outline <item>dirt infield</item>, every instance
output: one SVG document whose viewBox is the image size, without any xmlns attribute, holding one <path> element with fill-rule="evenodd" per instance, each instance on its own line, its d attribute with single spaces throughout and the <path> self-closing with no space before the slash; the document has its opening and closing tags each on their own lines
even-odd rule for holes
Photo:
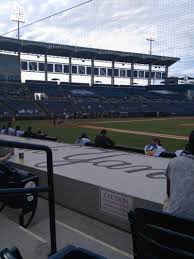
<svg viewBox="0 0 194 259">
<path fill-rule="evenodd" d="M 183 124 L 181 124 L 178 126 L 185 127 L 194 127 L 194 123 L 187 123 Z"/>
<path fill-rule="evenodd" d="M 165 118 L 167 117 L 163 118 L 152 118 L 140 119 L 136 118 L 138 119 L 131 119 L 115 120 L 99 121 L 92 122 L 90 123 L 98 124 L 119 123 L 124 123 L 135 122 L 139 122 L 156 121 L 173 120 L 183 120 L 181 119 L 188 120 L 194 120 L 194 117 L 186 117 L 182 116 L 184 117 L 171 117 Z M 188 122 L 188 126 L 191 126 L 193 125 L 189 125 L 189 124 Z M 194 123 L 193 124 L 194 126 Z"/>
<path fill-rule="evenodd" d="M 171 139 L 184 140 L 188 140 L 188 137 L 182 136 L 172 135 L 166 134 L 156 133 L 137 131 L 127 130 L 123 129 L 107 128 L 103 127 L 103 129 L 106 129 L 108 131 L 120 133 L 125 133 L 137 135 L 141 135 L 155 137 L 159 137 Z M 83 125 L 80 127 L 84 128 L 100 130 L 102 129 L 102 127 L 87 125 Z"/>
</svg>

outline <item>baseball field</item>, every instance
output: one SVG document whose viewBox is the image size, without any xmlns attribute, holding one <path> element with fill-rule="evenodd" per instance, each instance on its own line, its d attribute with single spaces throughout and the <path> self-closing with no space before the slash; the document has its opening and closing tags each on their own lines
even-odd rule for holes
<svg viewBox="0 0 194 259">
<path fill-rule="evenodd" d="M 40 129 L 42 132 L 46 133 L 50 136 L 56 136 L 60 142 L 74 143 L 76 138 L 80 136 L 83 132 L 87 133 L 88 137 L 93 141 L 95 137 L 100 131 L 103 128 L 107 129 L 108 136 L 114 140 L 117 145 L 120 145 L 132 147 L 143 148 L 146 144 L 150 143 L 152 137 L 160 137 L 163 147 L 167 149 L 167 151 L 172 152 L 184 148 L 189 134 L 194 128 L 194 117 L 179 117 L 177 118 L 140 118 L 136 119 L 132 118 L 122 119 L 109 119 L 87 120 L 73 120 L 65 121 L 59 124 L 53 125 L 53 122 L 48 120 L 35 120 L 17 121 L 13 123 L 14 128 L 17 125 L 21 126 L 21 130 L 26 130 L 27 126 L 32 126 L 33 131 L 36 132 Z M 1 126 L 6 123 L 1 122 L 0 125 Z"/>
</svg>

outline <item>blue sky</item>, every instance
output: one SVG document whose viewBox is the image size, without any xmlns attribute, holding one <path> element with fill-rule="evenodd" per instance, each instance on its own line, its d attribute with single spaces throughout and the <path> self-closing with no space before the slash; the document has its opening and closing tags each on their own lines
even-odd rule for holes
<svg viewBox="0 0 194 259">
<path fill-rule="evenodd" d="M 55 42 L 65 44 L 101 48 L 143 53 L 148 53 L 149 47 L 146 38 L 149 32 L 154 33 L 155 41 L 153 47 L 153 54 L 169 56 L 180 57 L 182 60 L 171 68 L 171 74 L 194 76 L 194 0 L 136 0 L 94 0 L 90 3 L 56 17 L 27 28 L 21 31 L 22 38 L 41 41 Z M 15 23 L 9 20 L 14 7 L 17 3 L 24 7 L 27 19 L 27 23 L 82 2 L 83 0 L 65 0 L 61 1 L 55 0 L 20 0 L 16 1 L 10 0 L 1 0 L 0 17 L 0 33 L 5 32 L 16 27 Z M 16 33 L 12 33 L 6 36 L 16 37 Z"/>
</svg>

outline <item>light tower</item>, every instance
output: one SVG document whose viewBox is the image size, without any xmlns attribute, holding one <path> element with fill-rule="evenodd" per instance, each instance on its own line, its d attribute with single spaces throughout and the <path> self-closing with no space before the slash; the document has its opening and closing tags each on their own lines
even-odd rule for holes
<svg viewBox="0 0 194 259">
<path fill-rule="evenodd" d="M 13 14 L 11 16 L 11 20 L 17 22 L 18 27 L 17 30 L 18 34 L 17 32 L 17 38 L 20 39 L 20 23 L 25 23 L 26 21 L 24 10 L 23 6 L 22 8 L 18 3 L 14 8 L 13 10 Z"/>
<path fill-rule="evenodd" d="M 155 42 L 154 35 L 154 34 L 150 32 L 147 37 L 146 40 L 149 41 L 150 45 L 149 52 L 150 55 L 152 55 L 152 49 L 154 40 Z M 150 62 L 149 67 L 149 73 L 148 82 L 148 86 L 152 84 L 152 75 L 151 77 L 152 71 L 152 65 Z M 153 85 L 154 83 L 154 78 L 153 80 Z"/>
<path fill-rule="evenodd" d="M 146 39 L 146 40 L 150 42 L 150 45 L 149 54 L 152 55 L 152 51 L 153 43 L 155 40 L 155 38 L 153 33 L 149 33 Z"/>
</svg>

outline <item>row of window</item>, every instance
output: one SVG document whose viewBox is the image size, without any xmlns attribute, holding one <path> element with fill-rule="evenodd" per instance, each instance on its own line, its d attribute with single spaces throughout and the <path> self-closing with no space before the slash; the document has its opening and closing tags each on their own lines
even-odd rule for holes
<svg viewBox="0 0 194 259">
<path fill-rule="evenodd" d="M 23 61 L 22 60 L 21 65 L 22 70 L 27 71 L 31 71 L 44 72 L 45 70 L 45 64 L 41 62 L 27 61 Z M 47 67 L 47 71 L 50 73 L 61 73 L 68 74 L 69 72 L 69 65 L 67 64 L 58 64 L 48 63 Z M 91 75 L 91 67 L 89 66 L 77 65 L 72 65 L 71 69 L 72 74 L 85 75 Z M 112 76 L 112 68 L 98 67 L 94 67 L 94 75 L 97 76 Z M 126 77 L 130 78 L 131 76 L 131 70 L 129 69 L 121 69 L 115 68 L 114 71 L 114 75 L 115 77 L 119 77 L 126 78 Z M 149 78 L 149 71 L 139 70 L 134 70 L 134 78 Z M 158 72 L 152 71 L 151 76 L 151 78 L 160 79 L 165 79 L 165 73 L 163 72 Z"/>
<path fill-rule="evenodd" d="M 20 79 L 19 75 L 15 74 L 0 74 L 0 81 L 19 81 Z"/>
</svg>

